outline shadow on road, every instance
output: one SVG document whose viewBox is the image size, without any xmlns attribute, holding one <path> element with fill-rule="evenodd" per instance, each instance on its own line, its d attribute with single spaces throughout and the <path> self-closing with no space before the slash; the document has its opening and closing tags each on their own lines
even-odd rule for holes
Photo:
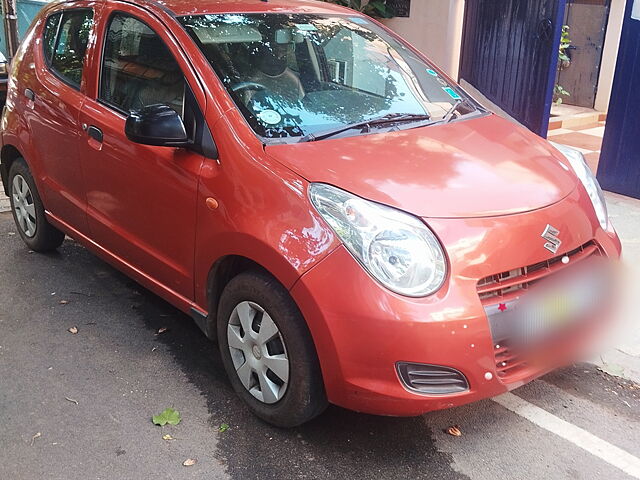
<svg viewBox="0 0 640 480">
<path fill-rule="evenodd" d="M 430 429 L 423 418 L 389 418 L 360 414 L 332 406 L 322 415 L 310 423 L 295 429 L 285 430 L 272 427 L 254 417 L 236 396 L 227 380 L 216 345 L 206 339 L 191 319 L 159 298 L 118 273 L 113 273 L 122 282 L 126 282 L 133 293 L 132 300 L 147 328 L 156 331 L 162 327 L 169 327 L 171 334 L 159 335 L 157 340 L 167 346 L 171 354 L 191 383 L 195 385 L 206 399 L 212 427 L 216 428 L 223 423 L 230 424 L 230 429 L 220 436 L 217 455 L 225 463 L 232 478 L 244 479 L 253 478 L 267 479 L 312 478 L 382 478 L 386 479 L 429 478 L 449 479 L 463 477 L 450 469 L 451 458 L 435 448 Z"/>
</svg>

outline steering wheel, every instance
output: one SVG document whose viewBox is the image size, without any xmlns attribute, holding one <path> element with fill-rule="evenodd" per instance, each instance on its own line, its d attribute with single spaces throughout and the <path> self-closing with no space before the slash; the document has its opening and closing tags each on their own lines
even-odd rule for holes
<svg viewBox="0 0 640 480">
<path fill-rule="evenodd" d="M 231 87 L 231 90 L 236 93 L 246 90 L 263 91 L 267 89 L 264 85 L 254 82 L 239 82 Z"/>
</svg>

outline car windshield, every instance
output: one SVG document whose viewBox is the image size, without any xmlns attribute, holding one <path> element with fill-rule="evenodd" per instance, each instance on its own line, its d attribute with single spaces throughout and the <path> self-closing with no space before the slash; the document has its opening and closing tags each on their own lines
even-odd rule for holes
<svg viewBox="0 0 640 480">
<path fill-rule="evenodd" d="M 298 14 L 214 14 L 181 17 L 181 22 L 201 49 L 251 127 L 267 142 L 326 137 L 337 134 L 354 135 L 370 131 L 359 124 L 374 119 L 376 128 L 409 128 L 453 117 L 457 118 L 477 110 L 475 104 L 427 63 L 404 45 L 364 17 L 334 16 Z"/>
</svg>

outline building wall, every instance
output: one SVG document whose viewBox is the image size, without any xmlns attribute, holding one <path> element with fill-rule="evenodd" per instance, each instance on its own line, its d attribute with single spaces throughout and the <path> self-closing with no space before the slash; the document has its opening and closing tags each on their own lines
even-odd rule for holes
<svg viewBox="0 0 640 480">
<path fill-rule="evenodd" d="M 43 6 L 47 4 L 49 0 L 17 0 L 16 5 L 17 10 L 19 38 L 22 39 L 32 21 Z M 6 39 L 4 25 L 4 17 L 0 21 L 0 51 L 7 57 Z"/>
<path fill-rule="evenodd" d="M 458 79 L 464 15 L 464 0 L 412 0 L 410 18 L 396 18 L 384 20 L 385 24 L 394 30 L 427 55 L 453 78 Z M 596 110 L 606 112 L 608 108 L 615 69 L 625 8 L 627 0 L 612 0 L 611 9 L 604 46 L 601 68 L 595 106 Z"/>
<path fill-rule="evenodd" d="M 444 69 L 452 78 L 457 79 L 460 59 L 464 11 L 464 0 L 413 0 L 411 4 L 411 18 L 395 18 L 384 20 L 385 24 L 399 34 L 424 53 L 440 67 Z"/>
</svg>

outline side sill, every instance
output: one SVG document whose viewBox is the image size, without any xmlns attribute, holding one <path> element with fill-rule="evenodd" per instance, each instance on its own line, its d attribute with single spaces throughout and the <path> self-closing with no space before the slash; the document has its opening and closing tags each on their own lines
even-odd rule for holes
<svg viewBox="0 0 640 480">
<path fill-rule="evenodd" d="M 75 229 L 65 222 L 48 211 L 45 211 L 46 216 L 50 223 L 72 237 L 102 259 L 127 275 L 157 295 L 161 297 L 185 313 L 189 314 L 196 322 L 201 329 L 200 323 L 192 312 L 197 312 L 198 317 L 208 318 L 208 314 L 193 302 L 145 273 Z"/>
<path fill-rule="evenodd" d="M 192 318 L 196 324 L 205 335 L 209 339 L 215 341 L 216 339 L 216 333 L 215 322 L 209 319 L 208 313 L 201 310 L 195 307 L 191 307 L 190 314 Z"/>
</svg>

